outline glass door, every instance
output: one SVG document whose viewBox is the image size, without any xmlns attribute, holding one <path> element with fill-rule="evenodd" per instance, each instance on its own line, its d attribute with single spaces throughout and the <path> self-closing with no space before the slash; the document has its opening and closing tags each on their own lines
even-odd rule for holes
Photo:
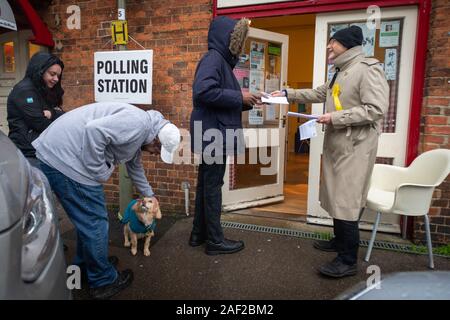
<svg viewBox="0 0 450 320">
<path fill-rule="evenodd" d="M 279 105 L 265 105 L 263 106 L 256 106 L 251 110 L 243 113 L 243 124 L 246 143 L 246 154 L 238 157 L 228 157 L 223 189 L 223 206 L 226 211 L 256 206 L 283 200 L 284 159 L 285 139 L 285 129 L 287 106 Z M 279 89 L 286 83 L 287 73 L 288 36 L 254 28 L 250 28 L 249 35 L 245 45 L 245 49 L 236 66 L 234 72 L 241 86 L 242 91 L 247 91 L 258 93 L 262 91 L 271 92 Z"/>
</svg>

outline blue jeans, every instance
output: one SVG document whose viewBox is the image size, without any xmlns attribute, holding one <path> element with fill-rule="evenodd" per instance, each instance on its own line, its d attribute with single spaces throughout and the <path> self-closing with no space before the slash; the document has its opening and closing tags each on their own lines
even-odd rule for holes
<svg viewBox="0 0 450 320">
<path fill-rule="evenodd" d="M 69 178 L 57 170 L 40 161 L 40 166 L 49 181 L 52 189 L 57 196 L 70 219 L 75 226 L 77 234 L 77 251 L 73 264 L 77 265 L 86 270 L 90 287 L 95 288 L 113 283 L 117 277 L 117 272 L 113 265 L 108 261 L 108 246 L 109 228 L 108 215 L 105 204 L 103 186 L 92 186 L 81 184 Z"/>
</svg>

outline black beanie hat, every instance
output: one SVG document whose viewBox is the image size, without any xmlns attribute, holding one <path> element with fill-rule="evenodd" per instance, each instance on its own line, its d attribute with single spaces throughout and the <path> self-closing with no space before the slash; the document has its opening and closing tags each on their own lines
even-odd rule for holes
<svg viewBox="0 0 450 320">
<path fill-rule="evenodd" d="M 353 48 L 353 47 L 362 45 L 363 40 L 363 36 L 362 29 L 359 27 L 353 25 L 349 27 L 338 31 L 332 36 L 330 40 L 334 39 L 341 43 L 342 45 L 348 49 Z"/>
</svg>

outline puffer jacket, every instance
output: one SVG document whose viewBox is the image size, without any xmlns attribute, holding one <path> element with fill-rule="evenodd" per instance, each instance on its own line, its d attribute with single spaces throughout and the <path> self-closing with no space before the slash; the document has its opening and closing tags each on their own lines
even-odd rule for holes
<svg viewBox="0 0 450 320">
<path fill-rule="evenodd" d="M 18 83 L 14 87 L 8 97 L 7 104 L 7 117 L 9 129 L 9 137 L 22 152 L 27 157 L 35 157 L 35 150 L 31 144 L 51 123 L 65 112 L 60 109 L 63 92 L 61 86 L 61 77 L 53 89 L 47 89 L 42 79 L 44 72 L 50 67 L 55 64 L 59 64 L 63 70 L 64 66 L 62 61 L 55 56 L 48 53 L 40 52 L 33 56 L 28 65 L 25 77 Z M 52 114 L 51 119 L 47 119 L 44 115 L 43 110 L 49 110 Z"/>
</svg>

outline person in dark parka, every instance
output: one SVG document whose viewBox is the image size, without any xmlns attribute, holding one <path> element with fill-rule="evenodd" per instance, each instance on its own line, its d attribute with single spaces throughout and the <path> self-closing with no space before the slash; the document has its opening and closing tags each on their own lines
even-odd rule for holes
<svg viewBox="0 0 450 320">
<path fill-rule="evenodd" d="M 220 222 L 222 199 L 221 189 L 223 184 L 227 156 L 245 152 L 245 146 L 243 140 L 242 127 L 242 112 L 251 109 L 254 104 L 258 103 L 258 96 L 247 92 L 242 92 L 233 71 L 243 47 L 248 33 L 249 23 L 248 19 L 235 20 L 225 17 L 217 17 L 211 23 L 208 35 L 208 51 L 202 58 L 198 64 L 193 85 L 193 103 L 194 107 L 191 116 L 191 144 L 193 152 L 201 155 L 201 162 L 199 166 L 193 227 L 189 241 L 190 246 L 199 246 L 206 242 L 206 254 L 212 255 L 237 252 L 244 248 L 244 242 L 225 239 Z M 225 138 L 232 133 L 233 139 Z M 210 139 L 208 133 L 215 137 Z"/>
<path fill-rule="evenodd" d="M 55 120 L 65 112 L 62 109 L 62 99 L 64 92 L 61 86 L 62 72 L 64 68 L 64 64 L 59 58 L 52 54 L 43 52 L 39 52 L 34 55 L 28 64 L 25 76 L 20 82 L 15 85 L 8 97 L 7 104 L 7 117 L 9 129 L 9 137 L 22 152 L 32 165 L 37 165 L 36 153 L 31 143 Z"/>
</svg>

